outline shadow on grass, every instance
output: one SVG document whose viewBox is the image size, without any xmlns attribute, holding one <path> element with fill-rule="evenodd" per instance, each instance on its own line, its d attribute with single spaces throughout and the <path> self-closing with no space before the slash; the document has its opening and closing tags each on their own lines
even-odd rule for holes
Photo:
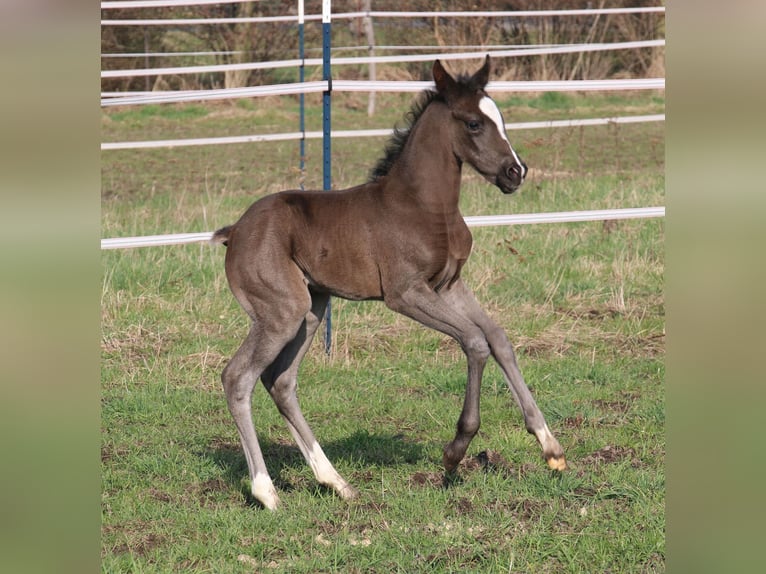
<svg viewBox="0 0 766 574">
<path fill-rule="evenodd" d="M 344 461 L 356 467 L 364 468 L 385 466 L 386 467 L 415 463 L 423 459 L 423 446 L 400 434 L 376 434 L 361 430 L 341 439 L 322 444 L 323 450 L 333 464 Z M 245 457 L 239 442 L 216 440 L 201 455 L 211 460 L 223 470 L 223 478 L 233 486 L 241 491 L 249 505 L 258 505 L 250 493 L 247 482 L 248 470 Z M 260 444 L 270 474 L 277 489 L 283 492 L 295 491 L 296 485 L 282 478 L 290 469 L 307 464 L 295 443 L 277 442 L 261 439 Z"/>
</svg>

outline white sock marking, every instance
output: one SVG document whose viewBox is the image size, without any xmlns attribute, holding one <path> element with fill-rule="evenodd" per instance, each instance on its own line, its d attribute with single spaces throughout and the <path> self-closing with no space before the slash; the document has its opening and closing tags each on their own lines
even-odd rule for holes
<svg viewBox="0 0 766 574">
<path fill-rule="evenodd" d="M 313 443 L 309 456 L 310 465 L 314 471 L 315 475 L 320 482 L 334 486 L 338 485 L 339 481 L 343 481 L 340 476 L 326 457 L 318 443 Z"/>
<path fill-rule="evenodd" d="M 318 443 L 314 443 L 309 454 L 309 461 L 310 465 L 314 471 L 316 477 L 319 482 L 335 489 L 338 494 L 345 499 L 354 498 L 357 494 L 356 490 L 347 483 L 340 475 L 326 457 Z"/>
<path fill-rule="evenodd" d="M 542 429 L 536 430 L 535 434 L 539 442 L 544 450 L 549 446 L 552 440 L 555 441 L 555 440 L 546 423 Z"/>
</svg>

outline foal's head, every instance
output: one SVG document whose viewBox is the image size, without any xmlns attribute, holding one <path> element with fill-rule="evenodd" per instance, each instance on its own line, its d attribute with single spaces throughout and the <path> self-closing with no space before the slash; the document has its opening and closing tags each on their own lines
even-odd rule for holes
<svg viewBox="0 0 766 574">
<path fill-rule="evenodd" d="M 454 153 L 462 162 L 466 162 L 475 168 L 485 179 L 494 184 L 504 193 L 512 193 L 522 184 L 527 172 L 527 167 L 513 149 L 507 137 L 501 112 L 493 100 L 489 97 L 484 89 L 488 83 L 490 70 L 490 60 L 488 55 L 484 64 L 473 76 L 466 79 L 454 80 L 437 59 L 433 65 L 433 75 L 438 93 L 447 104 L 451 112 L 450 125 Z"/>
</svg>

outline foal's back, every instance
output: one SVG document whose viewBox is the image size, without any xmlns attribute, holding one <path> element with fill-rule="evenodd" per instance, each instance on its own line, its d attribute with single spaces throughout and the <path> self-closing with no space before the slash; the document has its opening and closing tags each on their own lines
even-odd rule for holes
<svg viewBox="0 0 766 574">
<path fill-rule="evenodd" d="M 252 205 L 232 228 L 229 235 L 226 262 L 227 274 L 236 274 L 254 266 L 255 281 L 266 273 L 285 273 L 288 267 L 298 267 L 309 287 L 351 300 L 379 299 L 383 296 L 380 279 L 380 246 L 387 244 L 380 227 L 387 216 L 380 195 L 380 184 L 370 183 L 340 191 L 285 191 L 265 197 Z"/>
</svg>

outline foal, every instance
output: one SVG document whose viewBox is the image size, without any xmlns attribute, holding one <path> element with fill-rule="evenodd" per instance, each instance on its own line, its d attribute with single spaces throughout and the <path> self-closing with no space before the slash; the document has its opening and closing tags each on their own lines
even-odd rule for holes
<svg viewBox="0 0 766 574">
<path fill-rule="evenodd" d="M 462 164 L 468 163 L 504 193 L 511 194 L 522 184 L 528 168 L 509 144 L 500 110 L 484 90 L 489 78 L 490 57 L 473 76 L 453 78 L 437 60 L 432 68 L 436 90 L 425 92 L 419 105 L 413 107 L 408 130 L 398 132 L 367 183 L 342 191 L 284 191 L 263 198 L 252 205 L 235 224 L 218 230 L 210 241 L 227 245 L 225 268 L 231 291 L 252 320 L 250 332 L 221 375 L 228 405 L 240 436 L 249 469 L 252 495 L 267 508 L 276 509 L 279 500 L 261 453 L 251 414 L 251 394 L 260 377 L 319 482 L 335 489 L 342 498 L 352 498 L 358 494 L 339 474 L 326 457 L 303 416 L 297 400 L 297 373 L 331 295 L 353 300 L 382 300 L 391 309 L 455 338 L 467 357 L 468 374 L 466 392 L 454 439 L 444 448 L 443 463 L 447 474 L 455 470 L 480 426 L 479 403 L 482 373 L 489 355 L 495 357 L 524 416 L 526 429 L 537 437 L 548 465 L 557 471 L 567 468 L 563 450 L 550 431 L 519 370 L 512 347 L 502 329 L 483 311 L 459 274 L 470 253 L 473 240 L 458 207 Z"/>
</svg>

